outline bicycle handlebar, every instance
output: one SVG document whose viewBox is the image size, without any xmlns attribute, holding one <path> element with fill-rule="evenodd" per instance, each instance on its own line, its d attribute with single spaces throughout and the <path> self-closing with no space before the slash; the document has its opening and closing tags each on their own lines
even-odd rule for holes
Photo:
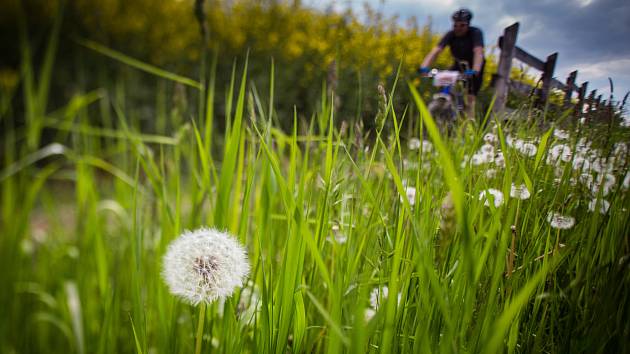
<svg viewBox="0 0 630 354">
<path fill-rule="evenodd" d="M 467 79 L 468 77 L 469 76 L 459 71 L 451 70 L 441 70 L 436 68 L 432 68 L 429 72 L 422 75 L 424 77 L 433 78 L 440 75 L 440 74 L 449 75 L 456 75 L 458 80 L 461 79 Z"/>
</svg>

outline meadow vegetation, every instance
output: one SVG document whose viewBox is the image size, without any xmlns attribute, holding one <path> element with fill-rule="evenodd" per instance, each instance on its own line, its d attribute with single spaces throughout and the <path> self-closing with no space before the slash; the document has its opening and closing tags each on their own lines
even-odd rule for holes
<svg viewBox="0 0 630 354">
<path fill-rule="evenodd" d="M 69 72 L 69 58 L 57 50 L 64 48 L 61 17 L 56 17 L 47 38 L 39 48 L 24 34 L 18 43 L 20 68 L 14 79 L 5 71 L 0 100 L 2 131 L 0 181 L 0 352 L 157 353 L 191 353 L 201 343 L 202 352 L 298 353 L 305 352 L 450 352 L 629 352 L 630 316 L 630 217 L 629 131 L 615 119 L 602 120 L 596 111 L 574 115 L 573 110 L 544 110 L 522 101 L 511 114 L 482 110 L 475 120 L 459 124 L 451 136 L 441 136 L 423 101 L 431 92 L 410 74 L 434 39 L 429 31 L 363 25 L 348 15 L 315 13 L 297 3 L 247 6 L 237 2 L 208 12 L 211 36 L 219 43 L 205 54 L 190 47 L 190 65 L 207 55 L 195 69 L 177 70 L 176 54 L 139 55 L 88 36 L 73 40 L 78 66 Z M 162 277 L 163 261 L 169 244 L 185 231 L 208 225 L 233 235 L 247 250 L 250 276 L 232 296 L 204 305 L 202 310 L 172 295 Z M 94 20 L 88 10 L 80 21 L 105 21 L 109 12 Z M 333 81 L 326 77 L 332 61 L 338 74 Z M 96 70 L 98 62 L 117 67 Z M 80 1 L 70 6 L 98 6 Z M 274 38 L 273 25 L 282 27 Z"/>
</svg>

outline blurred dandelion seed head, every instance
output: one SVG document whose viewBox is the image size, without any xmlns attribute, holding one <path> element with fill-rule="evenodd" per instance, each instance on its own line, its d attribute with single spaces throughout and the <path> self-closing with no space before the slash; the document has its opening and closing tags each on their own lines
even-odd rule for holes
<svg viewBox="0 0 630 354">
<path fill-rule="evenodd" d="M 420 139 L 416 138 L 411 138 L 408 143 L 408 148 L 411 150 L 416 150 L 420 148 L 421 144 L 421 143 Z"/>
<path fill-rule="evenodd" d="M 481 152 L 485 154 L 494 155 L 495 153 L 495 147 L 489 144 L 485 144 L 481 146 L 480 151 Z"/>
<path fill-rule="evenodd" d="M 526 185 L 524 184 L 518 185 L 512 184 L 510 193 L 510 197 L 518 199 L 523 200 L 529 199 L 531 194 L 530 193 Z"/>
<path fill-rule="evenodd" d="M 556 138 L 559 140 L 565 140 L 569 138 L 569 133 L 564 130 L 559 129 L 555 129 L 553 133 L 555 138 Z"/>
<path fill-rule="evenodd" d="M 558 213 L 550 213 L 547 218 L 547 220 L 550 224 L 552 228 L 564 230 L 565 229 L 569 229 L 573 227 L 575 223 L 575 219 L 573 217 L 569 216 L 565 216 Z"/>
<path fill-rule="evenodd" d="M 494 206 L 498 208 L 499 207 L 503 204 L 504 198 L 503 194 L 500 190 L 490 188 L 481 192 L 479 196 L 479 200 L 484 201 L 484 205 L 486 206 L 490 206 L 490 202 L 493 201 Z"/>
<path fill-rule="evenodd" d="M 495 134 L 491 133 L 487 133 L 486 135 L 485 133 L 483 140 L 488 144 L 495 144 L 499 142 L 499 140 Z"/>
<path fill-rule="evenodd" d="M 595 193 L 599 192 L 600 189 L 603 195 L 605 196 L 609 194 L 614 188 L 616 184 L 616 178 L 613 174 L 607 173 L 606 174 L 602 174 L 600 175 L 600 179 L 598 184 L 593 191 Z"/>
<path fill-rule="evenodd" d="M 416 187 L 406 186 L 405 189 L 406 196 L 411 206 L 414 206 L 416 201 Z M 401 196 L 401 200 L 402 202 L 402 198 Z"/>
<path fill-rule="evenodd" d="M 550 149 L 549 154 L 547 158 L 547 164 L 556 164 L 560 161 L 567 162 L 571 160 L 572 156 L 572 152 L 569 146 L 563 144 L 559 144 L 554 146 Z"/>
<path fill-rule="evenodd" d="M 598 211 L 602 214 L 606 214 L 607 213 L 610 206 L 610 203 L 607 201 L 602 199 L 600 202 Z M 594 212 L 595 212 L 597 205 L 597 199 L 594 199 L 589 202 L 588 207 L 589 211 Z"/>
<path fill-rule="evenodd" d="M 519 146 L 515 149 L 525 156 L 530 157 L 532 157 L 536 155 L 537 151 L 537 147 L 535 144 L 528 142 L 522 142 L 524 143 L 517 145 Z"/>
<path fill-rule="evenodd" d="M 498 152 L 495 156 L 494 159 L 494 163 L 499 167 L 504 168 L 505 166 L 505 158 L 502 152 Z"/>
</svg>

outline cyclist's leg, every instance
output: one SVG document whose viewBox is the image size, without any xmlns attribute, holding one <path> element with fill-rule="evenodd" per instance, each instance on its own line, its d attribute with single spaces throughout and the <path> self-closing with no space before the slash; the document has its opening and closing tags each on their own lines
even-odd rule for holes
<svg viewBox="0 0 630 354">
<path fill-rule="evenodd" d="M 454 111 L 453 117 L 458 118 L 464 111 L 466 104 L 463 93 L 461 85 L 458 83 L 454 88 L 454 89 L 451 93 L 452 100 L 452 104 Z M 462 63 L 467 63 L 464 61 L 460 61 L 456 59 L 453 63 L 449 68 L 449 70 L 462 72 Z"/>
<path fill-rule="evenodd" d="M 468 86 L 468 90 L 467 107 L 466 111 L 468 118 L 475 119 L 475 109 L 476 97 L 482 85 L 484 69 L 485 65 L 482 65 L 481 71 L 476 75 L 469 79 Z"/>
</svg>

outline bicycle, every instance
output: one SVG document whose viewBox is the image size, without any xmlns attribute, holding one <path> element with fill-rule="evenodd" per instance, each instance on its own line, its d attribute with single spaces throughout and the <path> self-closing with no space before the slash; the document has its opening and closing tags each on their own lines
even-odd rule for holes
<svg viewBox="0 0 630 354">
<path fill-rule="evenodd" d="M 432 95 L 432 99 L 428 105 L 428 109 L 430 113 L 435 120 L 442 133 L 446 133 L 450 135 L 458 116 L 465 114 L 466 105 L 464 96 L 467 91 L 468 80 L 468 76 L 459 71 L 433 69 L 424 76 L 433 79 L 433 86 L 438 87 L 440 91 Z"/>
</svg>

